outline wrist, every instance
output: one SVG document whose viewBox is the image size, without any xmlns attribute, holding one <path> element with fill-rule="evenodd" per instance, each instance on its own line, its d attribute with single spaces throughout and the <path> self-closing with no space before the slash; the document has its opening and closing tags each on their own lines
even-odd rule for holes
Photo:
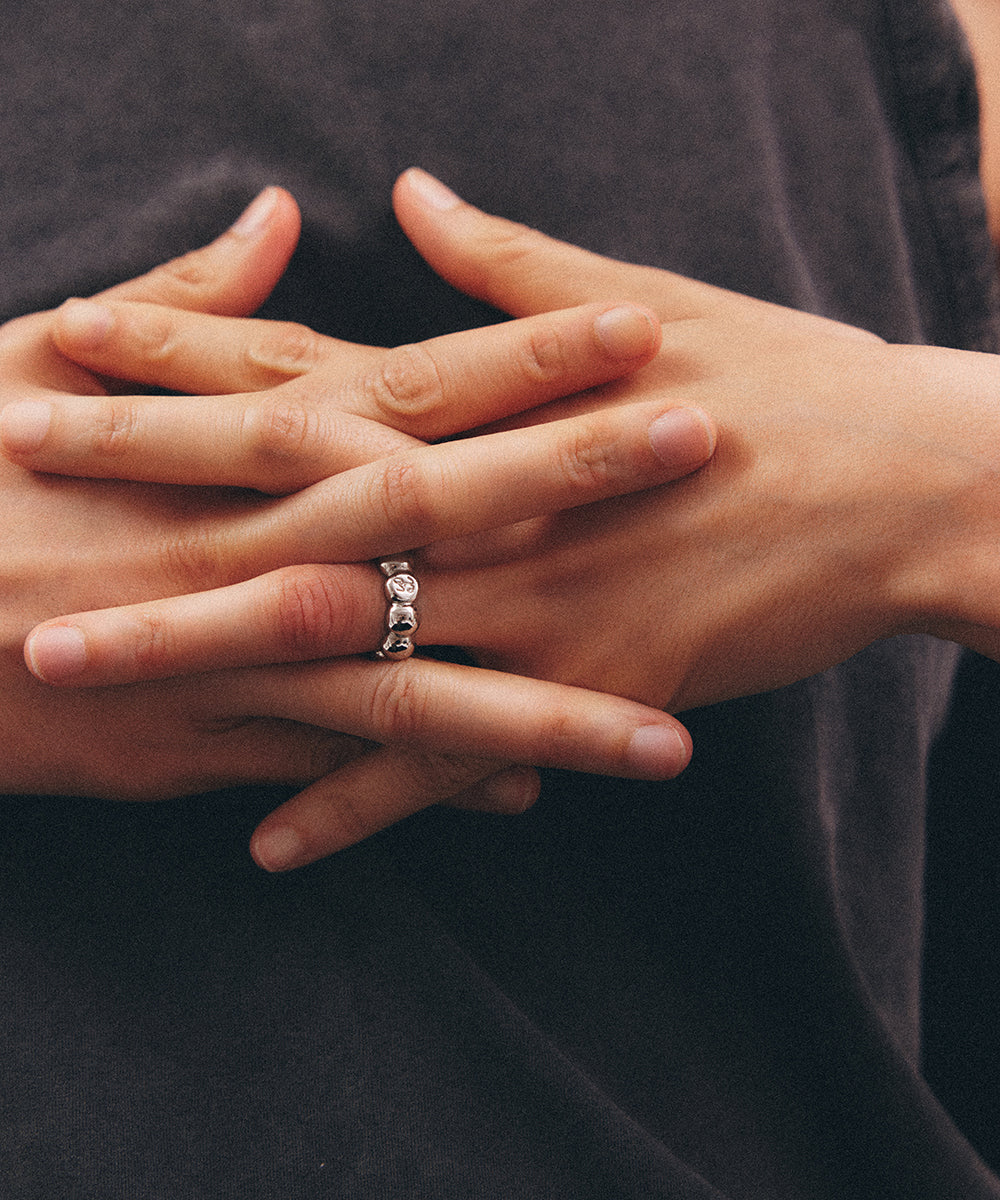
<svg viewBox="0 0 1000 1200">
<path fill-rule="evenodd" d="M 914 477 L 913 501 L 889 584 L 886 602 L 896 614 L 900 632 L 927 632 L 980 650 L 1000 640 L 1000 483 L 1000 415 L 995 402 L 1000 390 L 1000 359 L 992 355 L 918 347 L 893 347 L 919 397 L 912 407 L 911 442 L 920 452 L 902 464 Z"/>
</svg>

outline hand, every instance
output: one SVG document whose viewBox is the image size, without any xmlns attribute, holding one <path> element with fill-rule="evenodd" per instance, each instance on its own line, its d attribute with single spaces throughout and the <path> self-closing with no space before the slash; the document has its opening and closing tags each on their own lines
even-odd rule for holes
<svg viewBox="0 0 1000 1200">
<path fill-rule="evenodd" d="M 436 745 L 436 753 L 378 750 L 356 761 L 334 781 L 312 787 L 266 825 L 255 846 L 266 866 L 302 862 L 345 844 L 420 806 L 455 795 L 468 804 L 467 784 L 499 769 L 483 755 L 642 775 L 672 774 L 686 762 L 690 747 L 681 728 L 661 715 L 616 701 L 437 663 L 410 664 L 402 679 L 397 669 L 354 662 L 327 668 L 217 673 L 186 683 L 79 695 L 41 690 L 23 671 L 11 670 L 9 715 L 20 731 L 5 788 L 151 797 L 253 779 L 300 782 L 361 753 L 360 737 Z M 255 564 L 284 561 L 291 526 L 279 528 L 273 511 L 244 498 L 41 478 L 7 467 L 3 479 L 11 508 L 24 512 L 11 542 L 25 553 L 10 560 L 7 615 L 12 644 L 24 634 L 26 619 L 78 604 L 169 594 L 183 584 L 220 582 Z M 289 503 L 304 535 L 300 549 L 326 550 L 315 538 L 317 505 L 354 498 L 360 516 L 344 541 L 327 544 L 346 556 L 375 554 L 374 537 L 418 529 L 420 479 L 454 470 L 506 485 L 512 518 L 665 478 L 701 464 L 711 445 L 702 422 L 671 462 L 666 431 L 658 438 L 665 457 L 657 456 L 642 413 L 624 437 L 610 426 L 576 422 L 546 444 L 504 441 L 512 456 L 505 467 L 492 468 L 489 447 L 476 460 L 464 445 L 428 451 L 420 458 L 348 475 Z M 553 395 L 559 369 L 574 388 L 594 370 L 601 379 L 655 349 L 655 325 L 638 313 L 639 350 L 621 356 L 622 339 L 601 344 L 598 311 L 502 328 L 476 357 L 467 337 L 436 348 L 441 366 L 455 373 L 476 363 L 498 398 L 519 383 L 518 404 Z M 15 321 L 3 331 L 12 370 L 8 394 L 35 396 L 33 408 L 75 404 L 73 393 L 99 392 L 100 383 L 56 355 L 48 338 L 48 317 Z M 474 802 L 501 810 L 523 809 L 533 796 L 534 775 L 516 770 L 496 777 Z M 506 363 L 546 363 L 538 350 L 553 345 L 570 352 L 566 360 L 522 378 L 502 372 Z M 284 589 L 293 621 L 314 593 L 307 584 Z M 195 279 L 206 262 L 195 257 L 164 280 Z M 514 730 L 497 717 L 522 706 L 527 716 Z M 480 481 L 479 520 L 497 517 Z M 156 747 L 137 767 L 132 749 L 137 742 Z M 382 521 L 365 521 L 375 501 L 386 508 Z M 480 756 L 470 762 L 453 756 L 471 745 Z M 356 736 L 334 737 L 318 728 L 329 724 Z M 143 310 L 155 322 L 168 309 Z M 105 542 L 108 527 L 117 531 L 113 547 Z M 429 513 L 434 529 L 447 516 Z M 156 297 L 155 281 L 141 294 Z"/>
<path fill-rule="evenodd" d="M 712 547 L 712 555 L 674 557 L 672 576 L 707 614 L 723 610 L 718 623 L 671 618 L 667 633 L 705 646 L 673 679 L 674 710 L 789 681 L 839 660 L 878 636 L 911 631 L 930 632 L 1000 659 L 996 532 L 996 398 L 1000 367 L 995 356 L 915 346 L 888 346 L 864 331 L 739 296 L 665 272 L 618 263 L 562 244 L 513 223 L 484 215 L 420 171 L 402 176 L 394 194 L 400 223 L 431 266 L 457 287 L 521 317 L 560 305 L 627 296 L 650 305 L 667 325 L 659 359 L 628 383 L 601 390 L 600 403 L 630 401 L 658 386 L 679 403 L 700 403 L 718 416 L 723 447 L 708 471 L 691 481 L 691 516 L 674 547 Z M 728 504 L 714 505 L 719 483 L 732 483 Z M 550 407 L 550 412 L 580 411 L 580 402 Z M 669 541 L 677 520 L 660 527 L 659 537 Z M 655 702 L 652 691 L 633 693 Z"/>
<path fill-rule="evenodd" d="M 150 798 L 212 788 L 236 780 L 274 781 L 309 780 L 357 751 L 357 741 L 339 743 L 323 730 L 264 718 L 256 720 L 205 681 L 95 692 L 74 697 L 39 687 L 22 665 L 22 637 L 40 615 L 71 605 L 127 599 L 151 588 L 178 590 L 191 585 L 182 553 L 193 523 L 191 498 L 173 489 L 150 489 L 41 478 L 0 463 L 0 483 L 5 553 L 0 575 L 0 665 L 4 702 L 0 719 L 5 749 L 1 779 L 3 790 Z M 298 235 L 298 212 L 290 197 L 273 189 L 263 194 L 234 229 L 206 248 L 105 293 L 108 298 L 164 303 L 195 311 L 241 314 L 260 303 L 282 272 Z M 50 315 L 40 314 L 10 322 L 0 330 L 3 369 L 0 385 L 4 397 L 101 393 L 102 381 L 57 354 L 49 339 Z"/>
<path fill-rule="evenodd" d="M 649 491 L 491 537 L 423 552 L 441 622 L 430 633 L 472 648 L 484 662 L 534 675 L 598 687 L 676 710 L 790 682 L 845 658 L 876 638 L 906 631 L 933 631 L 998 656 L 998 584 L 988 547 L 996 542 L 996 359 L 986 356 L 919 347 L 892 347 L 861 331 L 735 295 L 653 269 L 632 267 L 574 249 L 465 206 L 419 173 L 408 173 L 396 188 L 397 213 L 411 238 L 436 269 L 458 286 L 516 315 L 537 314 L 561 305 L 640 299 L 667 323 L 657 360 L 618 383 L 531 415 L 532 421 L 607 405 L 656 400 L 706 408 L 722 419 L 721 448 L 709 468 L 665 494 Z M 484 627 L 476 602 L 480 596 L 502 596 Z M 474 426 L 483 416 L 475 407 L 453 419 Z"/>
<path fill-rule="evenodd" d="M 403 227 L 430 264 L 456 287 L 522 317 L 558 305 L 628 297 L 650 305 L 667 325 L 658 362 L 632 379 L 641 394 L 658 385 L 679 403 L 700 403 L 719 418 L 722 448 L 708 471 L 691 481 L 690 521 L 680 531 L 671 576 L 702 611 L 685 619 L 673 606 L 666 635 L 704 647 L 667 680 L 675 710 L 793 680 L 845 657 L 877 637 L 909 631 L 934 633 L 1000 659 L 1000 613 L 996 555 L 996 398 L 1000 365 L 994 356 L 915 346 L 888 346 L 864 331 L 739 296 L 659 270 L 628 266 L 554 241 L 526 228 L 479 213 L 422 172 L 408 172 L 396 185 L 396 209 Z M 629 384 L 601 390 L 603 404 L 637 398 Z M 715 506 L 719 483 L 731 483 L 729 502 Z M 677 519 L 659 527 L 659 537 L 669 544 Z M 664 693 L 632 692 L 653 703 Z M 683 555 L 684 546 L 703 551 L 700 557 Z M 680 495 L 673 516 L 685 508 Z"/>
</svg>

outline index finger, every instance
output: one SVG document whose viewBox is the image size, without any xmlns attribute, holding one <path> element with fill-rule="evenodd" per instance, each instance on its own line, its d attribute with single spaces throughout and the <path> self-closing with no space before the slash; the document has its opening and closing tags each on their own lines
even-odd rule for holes
<svg viewBox="0 0 1000 1200">
<path fill-rule="evenodd" d="M 397 218 L 416 249 L 439 275 L 457 288 L 512 315 L 522 316 L 597 300 L 629 299 L 650 305 L 663 323 L 732 313 L 816 328 L 844 336 L 869 338 L 875 336 L 842 323 L 739 294 L 659 268 L 621 262 L 555 239 L 520 223 L 489 214 L 466 202 L 426 172 L 413 168 L 398 178 L 393 195 Z"/>
</svg>

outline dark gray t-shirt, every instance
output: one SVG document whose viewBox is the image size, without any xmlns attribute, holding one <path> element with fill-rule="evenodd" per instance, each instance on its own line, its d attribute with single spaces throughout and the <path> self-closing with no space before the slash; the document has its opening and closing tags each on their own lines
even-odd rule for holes
<svg viewBox="0 0 1000 1200">
<path fill-rule="evenodd" d="M 149 808 L 12 797 L 0 857 L 0 1143 L 13 1197 L 362 1197 L 702 1198 L 989 1197 L 1000 1190 L 933 1098 L 919 1070 L 925 788 L 930 749 L 946 715 L 958 651 L 927 638 L 880 643 L 840 667 L 787 689 L 689 714 L 697 760 L 679 781 L 657 786 L 552 774 L 537 808 L 516 822 L 445 810 L 428 812 L 312 869 L 271 879 L 248 862 L 245 839 L 274 794 L 252 790 Z M 18 315 L 130 275 L 209 237 L 267 182 L 287 185 L 304 206 L 303 245 L 266 311 L 356 340 L 389 345 L 495 318 L 430 275 L 393 224 L 387 196 L 396 173 L 416 162 L 475 202 L 582 245 L 863 325 L 891 339 L 993 349 L 996 328 L 990 259 L 976 178 L 973 83 L 951 20 L 935 0 L 653 3 L 550 2 L 181 0 L 144 6 L 98 0 L 57 9 L 34 1 L 15 5 L 0 40 L 4 125 L 0 154 L 0 315 Z"/>
</svg>

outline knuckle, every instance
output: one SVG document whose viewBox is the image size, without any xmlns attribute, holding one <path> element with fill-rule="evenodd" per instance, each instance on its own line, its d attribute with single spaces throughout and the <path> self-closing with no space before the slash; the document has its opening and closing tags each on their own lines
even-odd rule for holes
<svg viewBox="0 0 1000 1200">
<path fill-rule="evenodd" d="M 257 340 L 246 349 L 246 359 L 252 367 L 262 367 L 288 375 L 304 374 L 316 366 L 321 356 L 321 339 L 317 334 L 303 325 L 292 322 L 276 322 L 265 326 Z"/>
<path fill-rule="evenodd" d="M 127 330 L 131 353 L 134 357 L 143 361 L 157 363 L 165 362 L 174 354 L 176 347 L 173 322 L 170 312 L 159 306 L 150 305 L 139 307 L 131 312 L 126 308 Z"/>
<path fill-rule="evenodd" d="M 173 654 L 174 642 L 169 623 L 164 620 L 161 614 L 148 610 L 135 613 L 133 632 L 133 655 L 135 666 L 141 676 L 160 674 L 169 664 Z"/>
<path fill-rule="evenodd" d="M 545 259 L 544 252 L 550 240 L 543 234 L 525 225 L 503 220 L 490 221 L 488 228 L 477 231 L 469 243 L 469 252 L 471 260 L 470 283 L 475 291 L 487 298 L 493 295 L 496 288 L 497 279 L 534 279 Z M 495 296 L 500 307 L 504 307 L 502 293 Z"/>
<path fill-rule="evenodd" d="M 177 285 L 183 292 L 199 292 L 212 284 L 213 278 L 209 263 L 201 250 L 193 250 L 156 267 L 148 274 L 151 280 Z"/>
<path fill-rule="evenodd" d="M 441 372 L 436 361 L 426 346 L 415 344 L 395 348 L 387 352 L 378 370 L 364 380 L 364 392 L 377 411 L 394 417 L 423 418 L 433 415 L 445 406 L 445 388 Z"/>
<path fill-rule="evenodd" d="M 201 590 L 230 580 L 220 578 L 220 564 L 222 557 L 214 531 L 207 523 L 199 527 L 193 526 L 171 535 L 160 549 L 161 566 L 167 580 L 185 590 Z"/>
<path fill-rule="evenodd" d="M 541 719 L 536 735 L 537 755 L 535 759 L 539 764 L 551 763 L 556 764 L 570 761 L 579 756 L 580 744 L 580 734 L 579 723 L 567 709 L 559 705 L 555 704 L 547 708 Z"/>
<path fill-rule="evenodd" d="M 422 543 L 433 540 L 434 486 L 425 466 L 420 468 L 410 457 L 389 458 L 382 463 L 376 484 L 375 511 L 383 513 L 390 526 L 413 534 L 405 540 Z"/>
<path fill-rule="evenodd" d="M 377 830 L 377 824 L 373 822 L 373 816 L 349 789 L 342 789 L 338 792 L 336 804 L 329 809 L 324 830 L 324 840 L 340 846 L 350 846 L 364 840 Z"/>
<path fill-rule="evenodd" d="M 334 772 L 365 751 L 367 744 L 361 740 L 314 727 L 295 725 L 275 718 L 234 714 L 223 717 L 214 714 L 198 721 L 197 733 L 205 739 L 207 748 L 205 771 L 213 788 L 231 786 L 234 781 L 291 784 L 308 784 Z"/>
<path fill-rule="evenodd" d="M 418 736 L 425 727 L 428 714 L 428 698 L 426 689 L 420 686 L 417 673 L 403 663 L 392 665 L 377 673 L 369 703 L 370 719 L 379 739 L 391 743 L 406 743 Z"/>
<path fill-rule="evenodd" d="M 614 477 L 614 456 L 607 440 L 606 433 L 600 426 L 588 422 L 584 427 L 576 429 L 558 448 L 556 465 L 561 477 L 575 491 L 600 493 L 606 489 Z"/>
<path fill-rule="evenodd" d="M 132 402 L 120 399 L 111 399 L 100 405 L 97 411 L 94 438 L 94 449 L 98 454 L 108 456 L 119 456 L 130 450 L 136 439 L 139 421 L 138 409 Z"/>
<path fill-rule="evenodd" d="M 569 356 L 564 339 L 552 325 L 547 325 L 532 330 L 522 350 L 521 361 L 524 374 L 529 381 L 537 383 L 549 383 L 565 376 L 569 365 Z"/>
<path fill-rule="evenodd" d="M 407 781 L 412 792 L 434 799 L 449 799 L 490 774 L 497 766 L 481 759 L 438 752 L 409 751 L 406 758 Z"/>
<path fill-rule="evenodd" d="M 317 656 L 335 647 L 345 628 L 350 628 L 361 618 L 360 607 L 345 587 L 342 574 L 335 569 L 318 566 L 287 568 L 276 573 L 274 581 L 273 616 L 275 631 L 284 650 L 294 658 Z"/>
<path fill-rule="evenodd" d="M 317 780 L 339 769 L 368 751 L 369 745 L 365 740 L 331 732 L 327 730 L 304 727 L 295 731 L 296 737 L 294 763 L 294 779 L 309 782 Z M 280 731 L 283 743 L 287 741 L 289 731 L 284 726 Z"/>
<path fill-rule="evenodd" d="M 269 399 L 248 413 L 244 428 L 244 436 L 252 456 L 266 461 L 276 459 L 296 459 L 321 447 L 325 439 L 325 423 L 319 412 L 296 397 L 286 396 L 277 399 Z"/>
<path fill-rule="evenodd" d="M 491 227 L 478 235 L 480 256 L 495 265 L 504 266 L 516 266 L 535 253 L 544 239 L 544 235 L 526 225 L 510 221 L 494 222 Z"/>
</svg>

